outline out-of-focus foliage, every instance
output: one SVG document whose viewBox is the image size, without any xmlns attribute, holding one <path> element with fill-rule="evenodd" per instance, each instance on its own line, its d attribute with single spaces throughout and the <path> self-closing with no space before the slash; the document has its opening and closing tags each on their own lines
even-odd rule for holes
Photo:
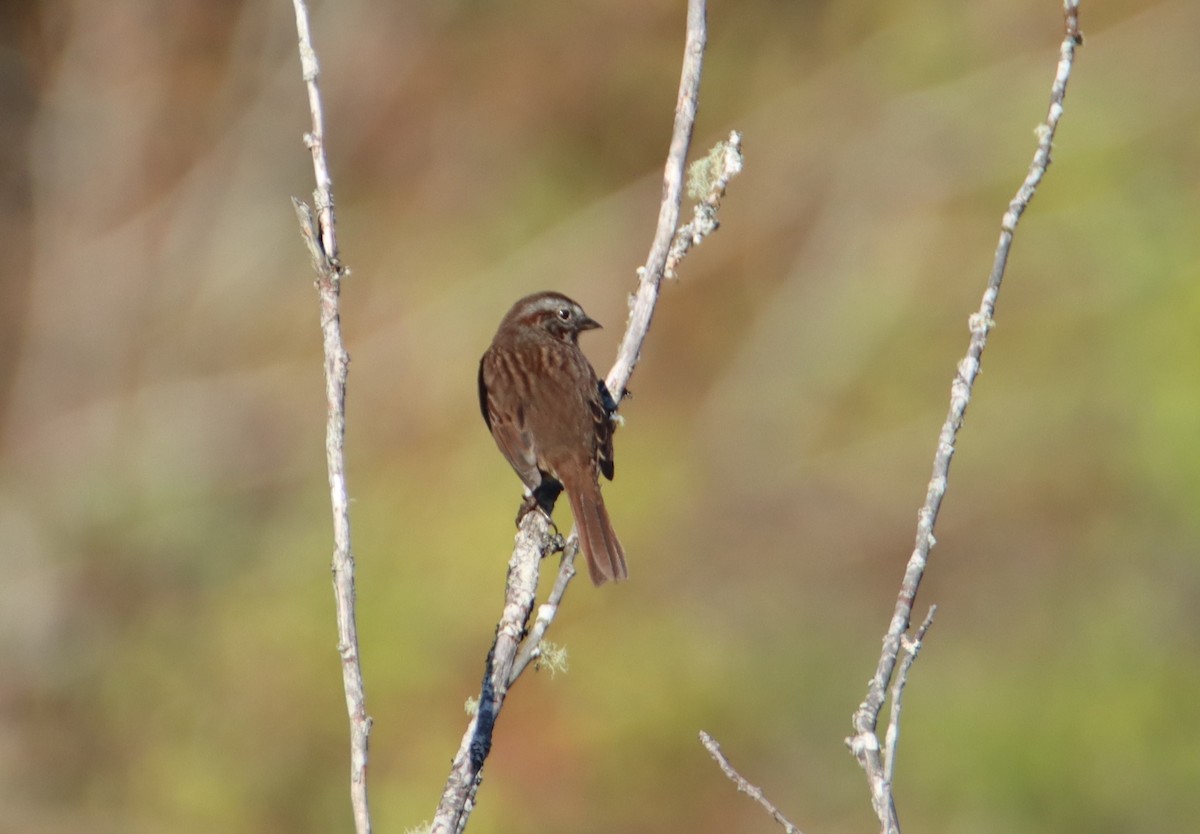
<svg viewBox="0 0 1200 834">
<path fill-rule="evenodd" d="M 312 190 L 290 3 L 73 1 L 5 5 L 0 73 L 4 250 L 0 319 L 0 829 L 47 832 L 348 831 L 346 729 L 328 576 L 331 541 L 322 447 L 324 407 L 312 276 L 287 197 Z M 712 8 L 696 156 L 734 127 L 743 130 L 748 164 L 723 205 L 721 233 L 691 255 L 663 297 L 617 440 L 617 478 L 605 491 L 632 566 L 628 585 L 573 589 L 551 636 L 570 651 L 570 672 L 522 679 L 503 713 L 472 831 L 774 831 L 774 825 L 724 780 L 695 740 L 702 728 L 808 832 L 871 830 L 866 784 L 842 744 L 889 618 L 954 370 L 989 267 L 1000 216 L 1029 163 L 1062 31 L 1057 2 L 742 2 Z M 1171 831 L 1200 815 L 1200 734 L 1185 708 L 1200 699 L 1200 78 L 1200 7 L 1193 1 L 1084 3 L 1082 49 L 1049 175 L 1020 228 L 920 603 L 942 606 L 909 686 L 897 784 L 901 817 L 914 831 Z M 474 366 L 503 310 L 523 292 L 557 287 L 609 326 L 584 342 L 596 365 L 607 369 L 655 218 L 683 38 L 683 2 L 486 3 L 342 0 L 313 10 L 347 279 L 343 315 L 352 361 L 348 435 L 363 661 L 373 728 L 370 779 L 378 831 L 404 831 L 432 814 L 498 612 L 519 486 L 487 435 L 475 403 Z"/>
</svg>

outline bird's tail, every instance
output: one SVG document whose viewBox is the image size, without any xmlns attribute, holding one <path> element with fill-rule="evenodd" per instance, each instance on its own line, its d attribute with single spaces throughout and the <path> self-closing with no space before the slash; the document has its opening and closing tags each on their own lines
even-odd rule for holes
<svg viewBox="0 0 1200 834">
<path fill-rule="evenodd" d="M 594 584 L 598 586 L 610 580 L 618 581 L 626 579 L 628 575 L 624 550 L 611 524 L 598 483 L 585 477 L 583 485 L 568 485 L 567 490 L 579 536 L 580 545 L 587 562 L 590 576 Z"/>
</svg>

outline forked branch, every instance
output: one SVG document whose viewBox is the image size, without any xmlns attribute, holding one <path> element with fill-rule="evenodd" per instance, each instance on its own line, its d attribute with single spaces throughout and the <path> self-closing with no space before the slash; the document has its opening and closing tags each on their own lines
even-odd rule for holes
<svg viewBox="0 0 1200 834">
<path fill-rule="evenodd" d="M 970 340 L 966 356 L 961 360 L 952 383 L 949 410 L 938 439 L 926 499 L 919 512 L 915 544 L 906 569 L 876 671 L 869 682 L 866 697 L 853 716 L 854 735 L 845 740 L 867 775 L 874 808 L 884 833 L 900 832 L 892 789 L 895 750 L 881 744 L 876 732 L 879 716 L 906 640 L 913 647 L 907 655 L 912 658 L 929 623 L 928 618 L 913 640 L 908 638 L 914 602 L 935 540 L 934 527 L 947 487 L 950 465 L 991 327 L 995 308 L 1017 224 L 1032 199 L 1049 166 L 1054 136 L 1063 112 L 1063 103 L 1077 48 L 1082 42 L 1078 19 L 1079 0 L 1064 0 L 1064 33 L 1046 117 L 1037 130 L 1037 147 L 1025 178 L 1002 218 L 1000 237 L 979 310 L 969 317 Z M 891 722 L 899 722 L 899 703 L 894 704 Z M 888 729 L 887 738 L 898 738 L 898 730 Z M 903 687 L 902 681 L 894 696 L 898 698 Z"/>
</svg>

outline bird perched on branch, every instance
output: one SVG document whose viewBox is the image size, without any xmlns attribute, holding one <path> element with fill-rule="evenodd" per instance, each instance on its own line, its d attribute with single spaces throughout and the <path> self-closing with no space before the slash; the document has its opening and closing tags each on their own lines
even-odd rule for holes
<svg viewBox="0 0 1200 834">
<path fill-rule="evenodd" d="M 549 515 L 559 494 L 565 487 L 579 533 L 579 540 L 594 584 L 627 578 L 625 554 L 611 524 L 599 485 L 600 473 L 611 481 L 614 472 L 612 440 L 616 402 L 579 347 L 578 336 L 584 331 L 600 327 L 575 301 L 557 292 L 540 292 L 519 300 L 505 315 L 491 344 L 481 359 L 478 380 L 481 411 L 496 443 L 525 486 L 526 496 L 517 517 L 518 525 L 525 514 L 537 507 Z"/>
</svg>

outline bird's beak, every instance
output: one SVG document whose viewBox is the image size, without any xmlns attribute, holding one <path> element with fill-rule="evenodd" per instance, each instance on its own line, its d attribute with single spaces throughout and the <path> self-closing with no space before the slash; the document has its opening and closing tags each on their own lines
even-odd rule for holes
<svg viewBox="0 0 1200 834">
<path fill-rule="evenodd" d="M 601 324 L 585 314 L 578 322 L 577 326 L 579 331 L 602 328 Z"/>
</svg>

